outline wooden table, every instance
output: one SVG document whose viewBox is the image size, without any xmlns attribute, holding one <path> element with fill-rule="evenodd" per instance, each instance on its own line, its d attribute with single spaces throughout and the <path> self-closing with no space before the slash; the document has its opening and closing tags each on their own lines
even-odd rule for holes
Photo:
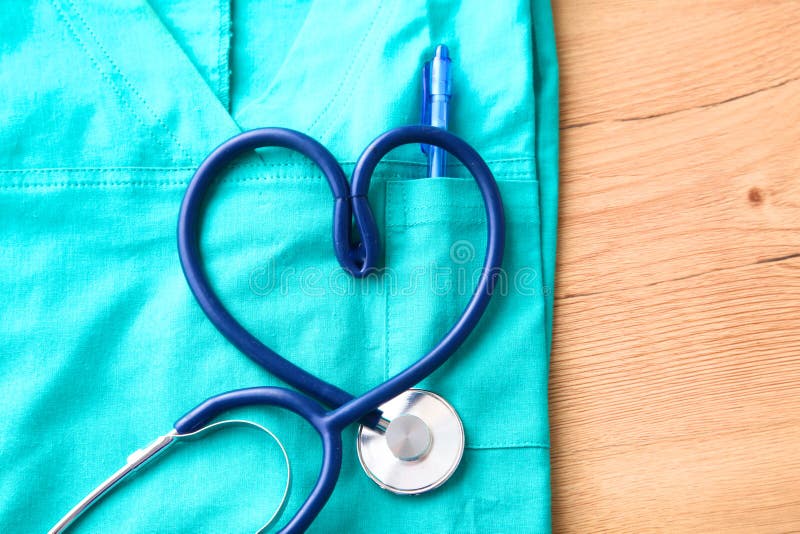
<svg viewBox="0 0 800 534">
<path fill-rule="evenodd" d="M 550 386 L 553 466 L 553 518 L 555 531 L 800 532 L 800 1 L 751 0 L 561 0 L 554 5 L 562 79 L 562 138 L 560 228 L 554 340 Z"/>
</svg>

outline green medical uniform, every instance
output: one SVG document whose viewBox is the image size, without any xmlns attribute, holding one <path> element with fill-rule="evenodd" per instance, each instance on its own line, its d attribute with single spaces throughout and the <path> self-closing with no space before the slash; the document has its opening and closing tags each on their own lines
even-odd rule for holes
<svg viewBox="0 0 800 534">
<path fill-rule="evenodd" d="M 466 430 L 466 450 L 459 470 L 442 488 L 418 497 L 396 496 L 381 489 L 362 472 L 355 451 L 356 426 L 345 429 L 343 470 L 333 496 L 312 527 L 312 532 L 542 532 L 550 530 L 549 455 L 547 391 L 557 200 L 557 68 L 549 2 L 422 1 L 308 2 L 146 0 L 4 0 L 0 5 L 0 389 L 3 416 L 0 420 L 0 531 L 43 532 L 124 461 L 126 455 L 169 430 L 175 419 L 209 396 L 237 388 L 281 384 L 229 344 L 204 316 L 183 279 L 176 248 L 176 222 L 182 196 L 196 166 L 217 144 L 246 129 L 277 125 L 303 131 L 323 142 L 349 172 L 363 147 L 388 128 L 419 122 L 421 66 L 439 43 L 447 44 L 454 60 L 451 130 L 472 144 L 486 159 L 500 185 L 508 221 L 505 271 L 486 316 L 456 356 L 420 385 L 441 395 L 457 408 Z M 377 169 L 370 192 L 385 247 L 384 272 L 361 282 L 348 277 L 338 265 L 331 244 L 332 198 L 322 174 L 301 155 L 269 148 L 242 159 L 221 178 L 204 220 L 202 247 L 213 284 L 234 315 L 275 351 L 355 395 L 368 390 L 422 356 L 448 330 L 469 298 L 485 245 L 485 218 L 477 187 L 461 165 L 451 163 L 447 178 L 425 179 L 425 160 L 417 145 L 394 150 Z M 258 528 L 278 503 L 284 482 L 283 459 L 274 443 L 252 430 L 230 430 L 175 450 L 117 490 L 75 524 L 75 532 L 251 532 Z M 295 474 L 284 520 L 305 500 L 319 470 L 321 449 L 314 431 L 303 421 L 282 411 L 251 408 L 232 412 L 231 417 L 252 419 L 272 429 L 286 444 Z"/>
</svg>

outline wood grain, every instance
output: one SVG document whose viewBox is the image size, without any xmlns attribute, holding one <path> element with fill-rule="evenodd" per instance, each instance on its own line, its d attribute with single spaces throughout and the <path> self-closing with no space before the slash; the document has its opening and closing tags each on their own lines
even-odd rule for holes
<svg viewBox="0 0 800 534">
<path fill-rule="evenodd" d="M 800 1 L 621 1 L 579 0 L 554 3 L 562 80 L 562 176 L 554 342 L 550 384 L 553 470 L 553 522 L 559 532 L 800 532 Z"/>
</svg>

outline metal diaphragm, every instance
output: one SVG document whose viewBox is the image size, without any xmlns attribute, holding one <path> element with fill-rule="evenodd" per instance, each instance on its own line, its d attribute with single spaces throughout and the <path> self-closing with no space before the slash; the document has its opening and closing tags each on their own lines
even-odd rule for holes
<svg viewBox="0 0 800 534">
<path fill-rule="evenodd" d="M 463 455 L 465 440 L 463 425 L 454 408 L 441 397 L 431 392 L 419 389 L 411 389 L 380 406 L 384 418 L 389 421 L 384 432 L 360 426 L 357 443 L 359 460 L 367 475 L 381 487 L 396 494 L 420 494 L 437 488 L 450 478 L 457 468 Z"/>
</svg>

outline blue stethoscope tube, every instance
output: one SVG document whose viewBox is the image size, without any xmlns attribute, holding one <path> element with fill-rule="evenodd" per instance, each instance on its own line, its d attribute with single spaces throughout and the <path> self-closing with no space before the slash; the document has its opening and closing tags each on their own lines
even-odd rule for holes
<svg viewBox="0 0 800 534">
<path fill-rule="evenodd" d="M 187 281 L 199 304 L 214 325 L 240 350 L 277 377 L 302 393 L 276 387 L 259 387 L 228 392 L 208 399 L 176 422 L 174 428 L 180 435 L 196 430 L 224 411 L 241 406 L 257 404 L 283 407 L 305 418 L 321 436 L 323 448 L 323 463 L 317 482 L 308 498 L 281 532 L 301 532 L 309 526 L 327 501 L 338 479 L 342 458 L 341 432 L 344 427 L 361 419 L 364 424 L 374 427 L 379 419 L 377 407 L 412 387 L 439 367 L 454 353 L 475 327 L 487 308 L 501 267 L 505 240 L 505 222 L 501 197 L 492 173 L 482 158 L 469 144 L 447 131 L 427 126 L 405 126 L 388 131 L 373 141 L 361 155 L 355 167 L 350 188 L 339 164 L 326 148 L 310 137 L 288 129 L 267 128 L 248 131 L 222 144 L 198 168 L 186 192 L 181 208 L 178 229 L 179 256 Z M 411 143 L 427 144 L 444 149 L 461 162 L 474 177 L 485 204 L 487 223 L 486 254 L 481 274 L 472 296 L 458 321 L 432 350 L 409 367 L 380 385 L 357 397 L 311 374 L 285 359 L 254 337 L 232 316 L 212 290 L 203 266 L 199 244 L 200 226 L 203 206 L 210 188 L 217 176 L 236 158 L 257 148 L 274 146 L 292 149 L 315 161 L 326 177 L 334 197 L 333 241 L 335 253 L 341 266 L 356 277 L 363 277 L 377 267 L 382 254 L 378 229 L 367 195 L 372 174 L 380 160 L 392 149 Z M 358 233 L 357 238 L 352 232 L 353 220 Z M 319 403 L 331 409 L 327 412 Z"/>
<path fill-rule="evenodd" d="M 181 265 L 187 281 L 198 303 L 213 324 L 238 349 L 281 380 L 329 406 L 338 406 L 351 400 L 352 396 L 339 388 L 323 381 L 287 360 L 262 343 L 239 323 L 221 302 L 211 287 L 204 269 L 199 246 L 200 225 L 207 194 L 217 177 L 237 158 L 257 148 L 266 147 L 282 147 L 300 152 L 318 165 L 327 179 L 334 197 L 334 241 L 336 255 L 343 267 L 352 273 L 361 273 L 353 268 L 356 262 L 351 258 L 358 252 L 350 249 L 350 221 L 349 188 L 343 171 L 331 153 L 313 138 L 293 130 L 278 128 L 264 128 L 244 132 L 223 143 L 206 158 L 195 173 L 186 191 L 181 207 L 178 226 L 178 247 Z M 347 227 L 340 223 L 347 220 Z"/>
</svg>

